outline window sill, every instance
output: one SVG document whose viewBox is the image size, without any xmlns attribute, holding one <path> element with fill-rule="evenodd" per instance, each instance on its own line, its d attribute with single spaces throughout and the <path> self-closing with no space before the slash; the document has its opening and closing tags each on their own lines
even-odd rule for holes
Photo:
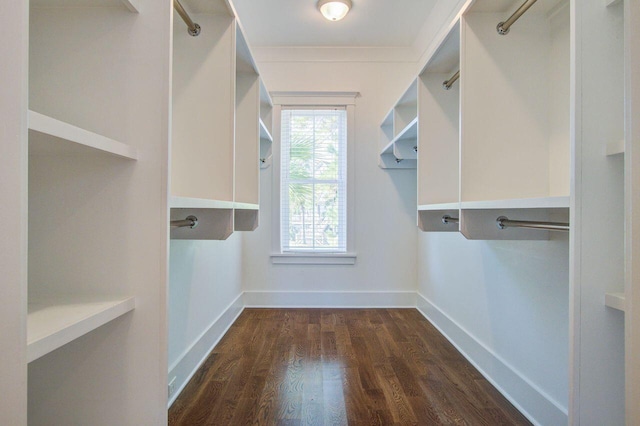
<svg viewBox="0 0 640 426">
<path fill-rule="evenodd" d="M 273 264 L 287 264 L 310 265 L 355 265 L 357 256 L 356 253 L 277 253 L 271 255 L 271 260 Z"/>
</svg>

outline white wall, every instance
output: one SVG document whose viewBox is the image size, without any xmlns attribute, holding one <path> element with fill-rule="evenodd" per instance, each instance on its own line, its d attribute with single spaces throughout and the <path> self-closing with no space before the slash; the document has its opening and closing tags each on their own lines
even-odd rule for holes
<svg viewBox="0 0 640 426">
<path fill-rule="evenodd" d="M 565 424 L 568 392 L 568 351 L 569 261 L 568 238 L 560 235 L 549 241 L 471 241 L 456 233 L 420 233 L 418 248 L 418 306 L 441 331 L 517 405 L 543 424 Z"/>
<path fill-rule="evenodd" d="M 242 290 L 242 268 L 241 264 L 242 242 L 242 234 L 234 233 L 226 241 L 204 241 L 172 240 L 170 245 L 169 300 L 168 312 L 169 318 L 168 339 L 169 382 L 176 377 L 174 394 L 169 397 L 171 403 L 193 372 L 204 359 L 242 309 L 242 302 L 240 297 Z"/>
<path fill-rule="evenodd" d="M 271 91 L 358 91 L 361 95 L 356 99 L 355 116 L 355 200 L 348 200 L 350 208 L 355 208 L 355 240 L 356 264 L 339 266 L 273 265 L 270 260 L 272 232 L 278 232 L 270 226 L 272 218 L 272 167 L 261 171 L 261 192 L 260 227 L 255 231 L 244 235 L 243 261 L 244 285 L 249 305 L 259 305 L 274 302 L 283 306 L 337 303 L 347 300 L 345 295 L 335 295 L 334 292 L 368 292 L 369 294 L 349 294 L 348 305 L 380 304 L 374 292 L 400 292 L 385 295 L 383 304 L 401 303 L 405 298 L 401 292 L 415 292 L 416 270 L 416 239 L 415 222 L 416 200 L 416 170 L 383 170 L 378 167 L 380 122 L 402 92 L 409 86 L 416 63 L 392 63 L 370 62 L 366 59 L 350 62 L 311 61 L 303 58 L 313 56 L 301 49 L 292 49 L 289 55 L 277 48 L 277 60 L 270 49 L 264 48 L 255 51 L 266 86 Z M 328 292 L 328 298 L 322 300 L 316 295 L 288 295 L 286 300 L 273 292 Z"/>
</svg>

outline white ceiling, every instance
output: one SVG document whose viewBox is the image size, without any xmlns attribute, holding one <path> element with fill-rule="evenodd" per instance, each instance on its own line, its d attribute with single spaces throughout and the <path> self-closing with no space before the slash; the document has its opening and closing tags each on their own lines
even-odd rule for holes
<svg viewBox="0 0 640 426">
<path fill-rule="evenodd" d="M 438 0 L 352 0 L 353 8 L 342 21 L 331 22 L 323 18 L 316 6 L 318 0 L 234 0 L 233 3 L 237 11 L 250 44 L 254 46 L 294 46 L 405 47 L 412 46 L 420 30 Z"/>
</svg>

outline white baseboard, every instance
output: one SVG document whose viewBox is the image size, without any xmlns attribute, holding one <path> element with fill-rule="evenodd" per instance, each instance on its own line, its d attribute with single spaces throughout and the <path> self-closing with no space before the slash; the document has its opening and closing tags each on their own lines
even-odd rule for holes
<svg viewBox="0 0 640 426">
<path fill-rule="evenodd" d="M 276 292 L 244 291 L 245 307 L 276 308 L 416 308 L 416 293 L 412 291 L 402 292 L 355 292 L 351 291 L 343 292 L 298 292 L 280 291 Z"/>
<path fill-rule="evenodd" d="M 568 410 L 547 395 L 534 384 L 471 335 L 421 294 L 417 293 L 417 308 L 456 348 L 486 379 L 535 425 L 568 425 Z"/>
<path fill-rule="evenodd" d="M 169 372 L 168 377 L 169 383 L 175 376 L 175 381 L 176 390 L 169 399 L 168 404 L 168 408 L 172 405 L 192 377 L 224 335 L 242 312 L 244 310 L 243 295 L 242 292 L 195 341 L 189 348 L 187 348 L 174 364 L 169 367 Z"/>
</svg>

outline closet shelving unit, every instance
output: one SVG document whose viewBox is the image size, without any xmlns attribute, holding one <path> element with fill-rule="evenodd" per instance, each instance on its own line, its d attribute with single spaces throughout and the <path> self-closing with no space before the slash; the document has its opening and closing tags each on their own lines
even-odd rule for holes
<svg viewBox="0 0 640 426">
<path fill-rule="evenodd" d="M 258 69 L 242 31 L 240 24 L 236 20 L 236 57 L 235 100 L 236 104 L 235 115 L 235 140 L 234 227 L 234 231 L 253 231 L 259 226 L 260 162 L 261 134 L 264 126 L 260 116 L 261 98 L 261 82 Z"/>
<path fill-rule="evenodd" d="M 98 411 L 105 412 L 105 423 L 120 424 L 124 412 L 137 420 L 152 401 L 159 401 L 164 387 L 159 368 L 163 361 L 157 353 L 164 327 L 162 288 L 166 283 L 166 272 L 159 267 L 167 261 L 161 248 L 166 246 L 166 160 L 168 152 L 168 123 L 158 105 L 168 106 L 168 62 L 163 62 L 161 52 L 169 48 L 161 42 L 169 32 L 159 24 L 169 20 L 169 5 L 150 8 L 148 0 L 29 0 L 29 22 L 23 29 L 28 35 L 28 107 L 27 115 L 28 173 L 28 251 L 25 256 L 28 269 L 26 324 L 26 347 L 28 367 L 28 415 L 30 424 L 49 424 L 52 418 L 60 424 L 86 424 Z M 128 405 L 135 391 L 128 381 L 140 383 L 146 397 L 137 409 Z M 116 389 L 105 377 L 125 377 Z M 145 253 L 146 246 L 158 247 L 153 253 Z M 106 414 L 104 406 L 114 408 Z"/>
<path fill-rule="evenodd" d="M 379 162 L 379 166 L 384 169 L 390 168 L 407 169 L 415 169 L 417 164 L 417 139 L 418 131 L 417 84 L 417 79 L 414 79 L 408 88 L 385 117 L 381 124 L 381 149 Z"/>
<path fill-rule="evenodd" d="M 170 211 L 170 220 L 180 220 L 190 216 L 198 217 L 197 228 L 184 227 L 171 229 L 171 239 L 206 239 L 223 240 L 230 236 L 234 228 L 234 129 L 236 64 L 235 58 L 236 24 L 227 4 L 221 0 L 208 2 L 182 1 L 182 5 L 192 20 L 200 26 L 201 32 L 196 36 L 190 35 L 184 21 L 174 14 L 173 27 L 173 52 L 172 119 Z"/>
<path fill-rule="evenodd" d="M 608 121 L 598 130 L 602 133 L 598 135 L 609 140 L 606 144 L 607 165 L 615 171 L 610 178 L 611 191 L 620 194 L 624 185 L 624 165 L 625 145 L 624 122 L 623 118 L 624 110 L 624 89 L 622 84 L 624 73 L 623 47 L 624 31 L 624 5 L 622 0 L 606 0 L 606 7 L 601 10 L 606 19 L 606 31 L 603 32 L 602 41 L 607 50 L 607 69 L 612 77 L 604 83 L 609 86 L 607 92 L 608 99 L 602 101 L 611 103 L 606 113 L 612 117 L 602 117 Z M 619 281 L 608 284 L 604 299 L 605 306 L 621 311 L 625 311 L 625 297 L 624 286 L 621 276 Z M 623 253 L 623 242 L 621 238 L 614 254 L 618 260 L 620 271 L 625 267 L 621 261 Z M 619 220 L 623 220 L 622 205 L 609 207 Z M 621 228 L 618 224 L 615 228 L 618 234 L 622 234 Z"/>
<path fill-rule="evenodd" d="M 461 67 L 464 71 L 461 81 L 460 200 L 461 204 L 460 230 L 468 239 L 549 239 L 549 232 L 520 228 L 499 229 L 496 225 L 497 216 L 505 216 L 512 220 L 551 222 L 569 222 L 570 151 L 569 42 L 569 0 L 539 0 L 514 23 L 506 35 L 498 34 L 497 25 L 508 18 L 521 5 L 521 1 L 498 1 L 476 0 L 461 17 Z"/>
<path fill-rule="evenodd" d="M 460 80 L 445 87 L 444 82 L 448 80 L 460 70 L 460 26 L 458 21 L 451 29 L 418 77 L 418 118 L 420 122 L 418 137 L 418 159 L 417 164 L 418 186 L 418 226 L 422 231 L 441 232 L 457 232 L 459 228 L 457 221 L 459 217 L 459 148 Z M 444 220 L 445 216 L 455 219 Z"/>
<path fill-rule="evenodd" d="M 252 231 L 258 226 L 259 210 L 259 183 L 260 155 L 262 134 L 268 134 L 268 124 L 260 117 L 262 85 L 257 67 L 231 4 L 222 0 L 207 2 L 184 0 L 182 4 L 189 17 L 200 26 L 200 35 L 190 36 L 182 19 L 174 19 L 173 46 L 173 123 L 171 169 L 171 220 L 180 220 L 193 215 L 199 220 L 196 227 L 176 227 L 171 230 L 171 239 L 225 240 L 235 231 Z"/>
<path fill-rule="evenodd" d="M 174 19 L 173 40 L 173 125 L 171 163 L 171 220 L 180 220 L 193 215 L 199 220 L 196 227 L 177 227 L 171 229 L 171 239 L 184 239 L 225 240 L 235 230 L 254 230 L 258 222 L 259 196 L 259 160 L 260 138 L 259 104 L 260 82 L 258 71 L 238 21 L 230 4 L 222 0 L 207 2 L 189 0 L 181 2 L 187 14 L 201 29 L 197 36 L 190 35 L 182 19 Z"/>
<path fill-rule="evenodd" d="M 273 138 L 272 134 L 273 110 L 273 102 L 270 95 L 262 81 L 260 83 L 260 149 L 260 167 L 263 169 L 269 168 L 272 163 L 272 148 Z"/>
<path fill-rule="evenodd" d="M 111 232 L 121 236 L 119 221 L 113 216 L 126 213 L 112 205 L 127 198 L 117 184 L 126 184 L 126 175 L 135 164 L 139 154 L 134 146 L 116 140 L 120 135 L 114 130 L 122 117 L 115 113 L 116 102 L 104 104 L 104 111 L 91 114 L 79 107 L 86 96 L 86 84 L 107 81 L 106 70 L 87 76 L 92 67 L 98 63 L 97 54 L 113 57 L 124 39 L 113 40 L 114 46 L 100 45 L 101 50 L 85 59 L 85 65 L 74 69 L 70 64 L 79 53 L 73 51 L 79 46 L 71 40 L 99 19 L 111 22 L 127 18 L 126 14 L 137 13 L 138 7 L 134 1 L 104 1 L 99 4 L 105 8 L 83 7 L 82 1 L 35 0 L 30 3 L 30 57 L 28 129 L 29 152 L 29 287 L 27 329 L 27 349 L 28 363 L 38 359 L 85 334 L 134 309 L 136 299 L 112 281 L 124 278 L 123 269 L 114 262 L 117 240 L 102 237 Z M 102 190 L 105 200 L 86 198 L 88 188 Z M 91 93 L 96 101 L 105 96 L 109 88 Z M 66 67 L 69 77 L 52 76 L 51 68 L 64 75 Z M 70 76 L 84 74 L 85 78 L 79 83 Z M 106 266 L 114 272 L 112 277 L 104 276 Z M 103 256 L 107 258 L 104 268 L 97 266 Z M 108 136 L 84 129 L 94 128 Z M 102 112 L 110 119 L 102 119 Z"/>
</svg>

